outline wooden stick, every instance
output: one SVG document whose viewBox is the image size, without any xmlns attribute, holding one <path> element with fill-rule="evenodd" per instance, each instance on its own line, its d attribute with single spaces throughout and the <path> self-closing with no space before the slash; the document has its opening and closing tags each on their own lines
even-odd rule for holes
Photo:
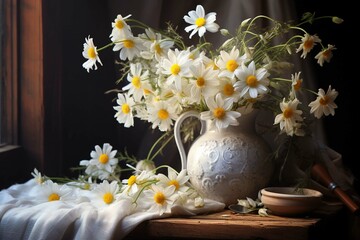
<svg viewBox="0 0 360 240">
<path fill-rule="evenodd" d="M 357 215 L 359 215 L 360 213 L 360 209 L 359 207 L 350 196 L 337 185 L 332 178 L 327 170 L 322 164 L 318 163 L 317 163 L 313 165 L 311 173 L 313 177 L 317 180 L 318 180 L 324 185 L 328 187 L 351 211 Z"/>
</svg>

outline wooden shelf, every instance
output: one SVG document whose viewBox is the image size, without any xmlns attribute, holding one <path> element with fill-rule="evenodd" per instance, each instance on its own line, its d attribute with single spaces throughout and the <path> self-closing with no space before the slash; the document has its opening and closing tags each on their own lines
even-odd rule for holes
<svg viewBox="0 0 360 240">
<path fill-rule="evenodd" d="M 339 225 L 339 209 L 325 214 L 321 211 L 310 216 L 300 217 L 295 218 L 275 216 L 262 217 L 256 214 L 237 214 L 227 210 L 217 213 L 187 217 L 181 217 L 150 220 L 142 223 L 132 232 L 125 239 L 137 239 L 146 237 L 148 239 L 266 239 L 287 240 L 291 239 L 296 240 L 315 239 L 319 236 L 323 236 L 325 229 L 329 237 L 335 235 L 330 235 L 332 231 L 341 229 L 332 227 L 332 224 Z"/>
</svg>

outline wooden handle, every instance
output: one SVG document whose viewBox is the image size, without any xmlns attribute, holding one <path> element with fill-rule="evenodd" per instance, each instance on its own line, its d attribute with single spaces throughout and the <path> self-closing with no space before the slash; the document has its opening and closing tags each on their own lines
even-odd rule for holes
<svg viewBox="0 0 360 240">
<path fill-rule="evenodd" d="M 337 195 L 337 196 L 353 213 L 358 214 L 360 213 L 360 209 L 358 205 L 351 199 L 349 195 L 340 188 L 334 181 L 327 170 L 322 164 L 316 163 L 312 168 L 311 172 L 313 177 L 317 180 L 319 180 L 322 184 L 326 186 Z"/>
</svg>

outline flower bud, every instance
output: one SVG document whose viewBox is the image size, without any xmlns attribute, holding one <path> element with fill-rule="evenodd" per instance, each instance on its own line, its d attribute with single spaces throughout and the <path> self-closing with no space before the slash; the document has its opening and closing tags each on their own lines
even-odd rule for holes
<svg viewBox="0 0 360 240">
<path fill-rule="evenodd" d="M 136 165 L 136 170 L 141 172 L 142 171 L 151 171 L 155 169 L 156 167 L 155 168 L 155 163 L 153 161 L 149 160 L 140 160 Z"/>
<path fill-rule="evenodd" d="M 242 21 L 240 26 L 242 27 L 246 26 L 251 19 L 252 18 L 248 18 Z"/>
<path fill-rule="evenodd" d="M 200 197 L 197 197 L 196 199 L 195 197 L 194 204 L 196 208 L 200 208 L 204 206 L 205 204 L 204 199 Z"/>
<path fill-rule="evenodd" d="M 341 18 L 334 16 L 333 18 L 332 16 L 332 21 L 337 24 L 341 24 L 344 20 Z"/>
<path fill-rule="evenodd" d="M 224 36 L 225 36 L 229 35 L 229 31 L 226 29 L 220 29 L 220 33 Z"/>
<path fill-rule="evenodd" d="M 261 216 L 268 216 L 267 209 L 266 208 L 262 208 L 258 210 L 258 214 Z"/>
<path fill-rule="evenodd" d="M 289 55 L 293 54 L 292 53 L 292 51 L 290 45 L 286 45 L 286 49 Z"/>
</svg>

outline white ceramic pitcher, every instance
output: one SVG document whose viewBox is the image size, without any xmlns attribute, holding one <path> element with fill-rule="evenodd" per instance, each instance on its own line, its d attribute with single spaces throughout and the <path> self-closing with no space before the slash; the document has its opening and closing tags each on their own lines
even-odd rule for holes
<svg viewBox="0 0 360 240">
<path fill-rule="evenodd" d="M 174 127 L 175 140 L 180 154 L 183 169 L 186 168 L 192 184 L 204 197 L 222 202 L 228 205 L 237 203 L 237 199 L 244 199 L 248 197 L 256 199 L 259 190 L 267 186 L 273 173 L 273 165 L 270 156 L 270 149 L 266 142 L 256 133 L 254 124 L 256 113 L 252 113 L 239 117 L 239 126 L 230 126 L 224 129 L 209 128 L 211 122 L 201 120 L 201 129 L 199 137 L 192 144 L 187 155 L 184 149 L 180 134 L 180 127 L 184 120 L 189 117 L 196 117 L 199 119 L 199 113 L 195 111 L 189 111 L 182 114 L 177 120 Z"/>
</svg>

